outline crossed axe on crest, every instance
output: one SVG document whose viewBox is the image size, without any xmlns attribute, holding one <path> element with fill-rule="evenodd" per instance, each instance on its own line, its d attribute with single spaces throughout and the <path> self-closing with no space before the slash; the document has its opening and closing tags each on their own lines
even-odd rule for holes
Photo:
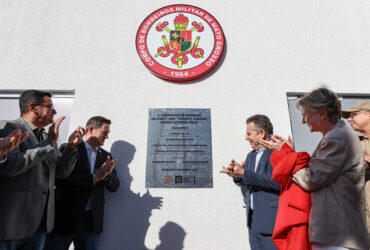
<svg viewBox="0 0 370 250">
<path fill-rule="evenodd" d="M 160 48 L 161 50 L 154 56 L 157 57 L 160 55 L 163 56 L 168 56 L 172 51 L 175 55 L 176 54 L 175 52 L 169 49 L 169 44 L 165 35 L 162 36 L 163 42 L 165 47 Z M 201 36 L 197 36 L 197 37 L 192 47 L 191 47 L 189 52 L 191 52 L 193 56 L 197 55 L 198 58 L 201 57 L 203 58 L 203 53 L 204 53 L 202 49 L 197 49 L 198 44 Z M 186 56 L 183 51 L 182 53 L 178 52 L 179 54 L 172 59 L 172 63 L 173 62 L 177 61 L 177 64 L 179 68 L 181 68 L 183 63 L 187 63 L 188 60 Z M 162 23 L 160 21 L 156 27 L 157 31 L 161 32 L 164 30 L 168 32 L 169 33 L 172 31 L 167 27 L 169 23 L 166 21 Z M 200 32 L 204 31 L 204 26 L 200 23 L 192 22 L 193 28 L 189 30 L 192 32 L 196 30 Z M 168 52 L 164 54 L 163 55 L 164 52 Z"/>
<path fill-rule="evenodd" d="M 169 23 L 166 21 L 162 23 L 160 21 L 156 27 L 156 30 L 161 32 L 164 28 L 168 33 L 170 33 L 170 29 L 168 28 L 167 27 Z M 204 29 L 203 25 L 200 23 L 192 22 L 193 28 L 190 30 L 193 32 L 195 30 L 199 31 L 197 32 L 202 32 Z"/>
</svg>

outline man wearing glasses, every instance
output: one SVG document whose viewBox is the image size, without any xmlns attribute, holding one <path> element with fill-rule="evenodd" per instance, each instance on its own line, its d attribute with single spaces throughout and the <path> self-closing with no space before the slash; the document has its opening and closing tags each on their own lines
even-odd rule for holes
<svg viewBox="0 0 370 250">
<path fill-rule="evenodd" d="M 62 153 L 58 150 L 57 143 L 60 125 L 65 117 L 61 117 L 54 122 L 55 111 L 50 93 L 37 90 L 27 90 L 20 95 L 19 103 L 21 116 L 14 121 L 0 121 L 0 137 L 4 137 L 13 131 L 18 129 L 29 135 L 19 146 L 7 154 L 6 160 L 0 164 L 0 250 L 7 249 L 38 250 L 43 248 L 46 233 L 53 229 L 54 215 L 54 187 L 55 177 L 62 178 L 67 178 L 73 169 L 77 157 L 76 146 L 86 132 L 79 127 L 69 136 L 67 149 Z M 52 123 L 46 135 L 44 127 Z"/>
<path fill-rule="evenodd" d="M 360 132 L 359 138 L 364 149 L 365 161 L 366 166 L 365 180 L 366 211 L 366 215 L 368 234 L 368 239 L 370 244 L 370 103 L 369 99 L 364 101 L 359 101 L 355 106 L 350 109 L 342 111 L 342 117 L 346 118 L 351 125 L 354 130 Z"/>
</svg>

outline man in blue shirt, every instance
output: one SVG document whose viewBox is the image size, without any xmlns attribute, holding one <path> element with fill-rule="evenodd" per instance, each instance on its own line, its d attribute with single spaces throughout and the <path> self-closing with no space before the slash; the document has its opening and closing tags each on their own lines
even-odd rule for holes
<svg viewBox="0 0 370 250">
<path fill-rule="evenodd" d="M 268 117 L 264 115 L 258 114 L 247 118 L 246 140 L 249 141 L 253 150 L 248 154 L 246 160 L 241 165 L 233 160 L 226 169 L 225 167 L 219 172 L 227 174 L 234 178 L 234 182 L 238 184 L 246 187 L 246 205 L 247 225 L 249 229 L 249 239 L 252 250 L 271 249 L 277 249 L 271 239 L 273 233 L 277 211 L 279 200 L 280 185 L 271 179 L 272 173 L 272 167 L 270 161 L 271 151 L 264 150 L 258 140 L 263 139 L 268 140 L 273 133 L 273 127 Z"/>
</svg>

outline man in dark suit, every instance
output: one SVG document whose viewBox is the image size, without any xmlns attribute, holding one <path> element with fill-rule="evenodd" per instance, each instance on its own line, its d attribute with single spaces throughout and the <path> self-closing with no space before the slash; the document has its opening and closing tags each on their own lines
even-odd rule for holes
<svg viewBox="0 0 370 250">
<path fill-rule="evenodd" d="M 114 193 L 118 188 L 120 183 L 115 171 L 116 160 L 111 160 L 111 154 L 101 148 L 108 137 L 111 121 L 101 116 L 96 116 L 89 119 L 86 125 L 86 135 L 83 141 L 78 144 L 78 156 L 75 168 L 72 173 L 67 179 L 56 179 L 56 205 L 55 227 L 52 233 L 48 235 L 44 250 L 68 250 L 71 243 L 73 242 L 76 250 L 95 250 L 98 246 L 99 235 L 103 230 L 104 200 L 104 188 Z"/>
<path fill-rule="evenodd" d="M 64 178 L 71 173 L 77 158 L 76 146 L 85 132 L 78 127 L 69 138 L 67 147 L 63 154 L 59 151 L 56 144 L 59 134 L 59 128 L 64 116 L 53 123 L 53 118 L 56 113 L 53 104 L 50 93 L 36 90 L 27 90 L 21 94 L 19 101 L 21 117 L 13 121 L 0 121 L 0 137 L 8 136 L 14 130 L 20 129 L 24 136 L 30 135 L 23 142 L 6 155 L 6 160 L 0 164 L 0 249 L 18 249 L 41 250 L 44 244 L 46 232 L 53 228 L 54 218 L 54 187 L 55 177 Z M 44 127 L 52 123 L 47 134 L 43 133 Z"/>
<path fill-rule="evenodd" d="M 253 151 L 248 154 L 244 163 L 240 164 L 232 160 L 227 168 L 224 167 L 220 172 L 225 173 L 232 177 L 237 184 L 246 185 L 246 205 L 247 223 L 249 230 L 249 239 L 252 250 L 269 249 L 277 249 L 271 239 L 273 233 L 277 211 L 279 200 L 280 185 L 271 179 L 272 171 L 272 167 L 270 161 L 271 151 L 264 150 L 258 140 L 263 139 L 267 140 L 273 133 L 273 127 L 268 117 L 264 115 L 255 115 L 247 119 L 246 140 L 249 141 Z"/>
</svg>

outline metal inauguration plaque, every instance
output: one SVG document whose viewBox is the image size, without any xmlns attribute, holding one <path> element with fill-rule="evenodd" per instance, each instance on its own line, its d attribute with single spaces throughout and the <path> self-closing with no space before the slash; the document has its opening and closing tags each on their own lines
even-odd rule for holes
<svg viewBox="0 0 370 250">
<path fill-rule="evenodd" d="M 147 153 L 146 176 L 146 188 L 213 188 L 212 165 L 211 124 L 210 109 L 149 109 L 149 115 Z"/>
</svg>

